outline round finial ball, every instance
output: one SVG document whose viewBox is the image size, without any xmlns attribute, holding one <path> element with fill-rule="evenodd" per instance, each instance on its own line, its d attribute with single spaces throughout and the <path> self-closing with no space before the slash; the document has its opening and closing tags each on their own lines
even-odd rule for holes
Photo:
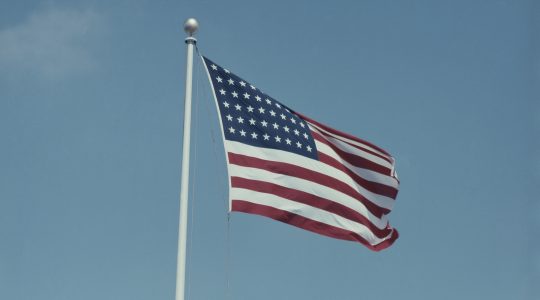
<svg viewBox="0 0 540 300">
<path fill-rule="evenodd" d="M 196 19 L 194 18 L 189 18 L 185 21 L 184 26 L 184 31 L 190 35 L 191 37 L 198 29 L 199 25 Z"/>
</svg>

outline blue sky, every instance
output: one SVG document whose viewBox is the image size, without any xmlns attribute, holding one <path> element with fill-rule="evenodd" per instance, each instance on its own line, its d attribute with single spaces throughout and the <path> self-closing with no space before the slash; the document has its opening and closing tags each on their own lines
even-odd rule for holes
<svg viewBox="0 0 540 300">
<path fill-rule="evenodd" d="M 303 114 L 382 146 L 396 157 L 402 187 L 390 221 L 401 233 L 393 247 L 377 254 L 357 244 L 327 238 L 257 216 L 234 214 L 227 224 L 227 182 L 223 147 L 209 85 L 199 60 L 195 60 L 192 180 L 189 227 L 188 299 L 537 299 L 540 295 L 540 206 L 538 199 L 540 182 L 539 21 L 540 4 L 534 1 L 113 1 L 2 1 L 0 9 L 0 299 L 174 299 L 185 61 L 183 22 L 186 17 L 197 17 L 202 27 L 197 35 L 201 52 Z"/>
</svg>

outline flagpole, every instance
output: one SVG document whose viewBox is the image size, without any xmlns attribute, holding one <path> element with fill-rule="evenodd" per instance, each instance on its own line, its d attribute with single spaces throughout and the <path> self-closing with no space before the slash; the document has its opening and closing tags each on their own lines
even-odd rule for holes
<svg viewBox="0 0 540 300">
<path fill-rule="evenodd" d="M 191 123 L 192 78 L 193 60 L 193 53 L 196 40 L 192 35 L 198 30 L 198 24 L 197 20 L 193 18 L 188 18 L 184 24 L 184 31 L 189 35 L 185 40 L 187 50 L 185 92 L 183 138 L 182 165 L 181 173 L 180 204 L 177 261 L 176 288 L 175 300 L 184 300 L 185 292 L 186 247 L 187 237 L 188 200 L 189 174 L 190 139 Z"/>
</svg>

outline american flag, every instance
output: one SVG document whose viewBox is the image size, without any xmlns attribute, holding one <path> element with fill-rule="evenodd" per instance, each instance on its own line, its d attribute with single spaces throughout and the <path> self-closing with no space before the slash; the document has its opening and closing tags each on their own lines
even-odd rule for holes
<svg viewBox="0 0 540 300">
<path fill-rule="evenodd" d="M 266 94 L 250 83 L 208 59 L 203 57 L 218 108 L 228 165 L 230 210 L 264 216 L 323 235 L 339 239 L 359 242 L 375 252 L 390 246 L 398 237 L 398 232 L 390 226 L 387 216 L 391 211 L 398 192 L 399 181 L 395 173 L 393 157 L 382 149 L 370 143 L 322 124 L 302 115 Z"/>
</svg>

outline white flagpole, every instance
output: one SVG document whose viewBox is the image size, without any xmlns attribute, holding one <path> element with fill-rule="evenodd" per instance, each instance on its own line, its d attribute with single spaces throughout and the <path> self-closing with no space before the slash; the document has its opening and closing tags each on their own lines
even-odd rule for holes
<svg viewBox="0 0 540 300">
<path fill-rule="evenodd" d="M 184 24 L 184 30 L 189 35 L 185 40 L 187 47 L 186 77 L 185 86 L 184 122 L 183 129 L 183 143 L 180 200 L 179 231 L 177 259 L 176 290 L 175 300 L 184 300 L 185 292 L 186 247 L 187 235 L 188 201 L 189 173 L 190 142 L 191 120 L 192 80 L 193 58 L 193 52 L 196 39 L 192 36 L 198 30 L 198 24 L 197 20 L 193 18 L 188 18 Z"/>
</svg>

